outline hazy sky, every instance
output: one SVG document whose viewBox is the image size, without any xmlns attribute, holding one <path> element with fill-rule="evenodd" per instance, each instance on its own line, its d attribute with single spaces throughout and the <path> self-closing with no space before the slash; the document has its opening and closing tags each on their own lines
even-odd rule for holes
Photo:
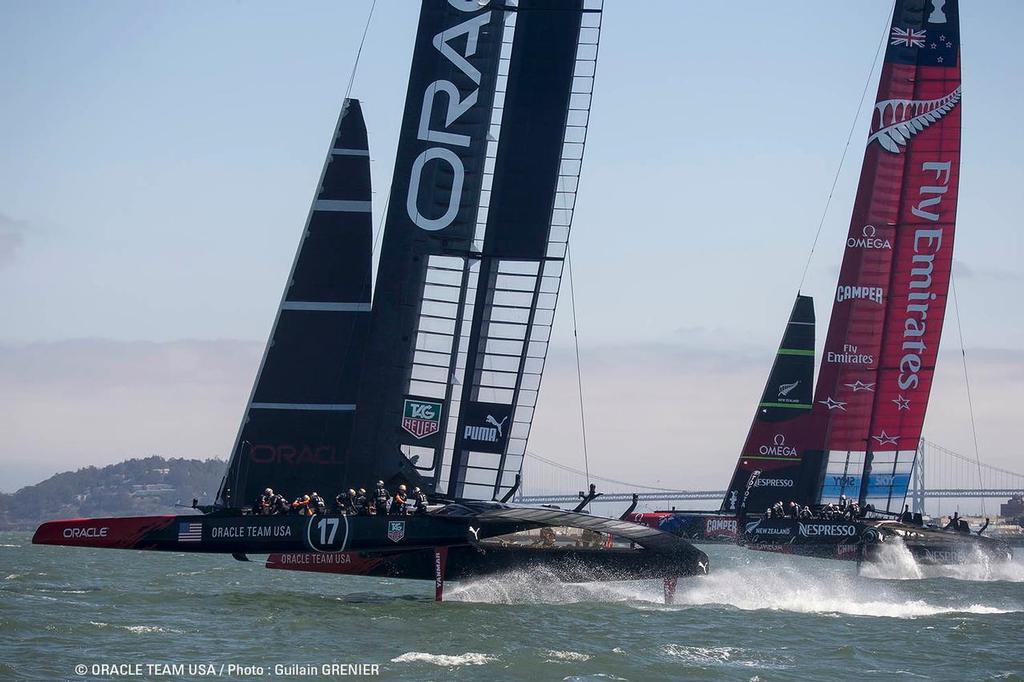
<svg viewBox="0 0 1024 682">
<path fill-rule="evenodd" d="M 0 435 L 0 489 L 11 490 L 63 469 L 145 455 L 221 457 L 229 451 L 306 215 L 370 2 L 39 2 L 0 0 Z M 572 240 L 592 471 L 641 483 L 719 488 L 731 473 L 785 321 L 877 48 L 889 21 L 890 0 L 721 2 L 607 0 L 586 158 Z M 956 273 L 983 459 L 1022 471 L 1024 348 L 1024 245 L 1018 213 L 1024 173 L 1020 112 L 1024 109 L 1024 61 L 1015 29 L 1024 23 L 1024 2 L 964 3 L 962 22 L 964 84 L 963 149 Z M 378 222 L 388 190 L 417 16 L 416 2 L 380 0 L 353 87 L 368 120 Z M 530 450 L 574 466 L 582 466 L 568 300 L 563 296 Z M 815 295 L 823 338 L 866 136 L 868 106 L 859 120 L 803 291 Z M 949 317 L 925 436 L 964 453 L 973 452 L 955 319 Z"/>
</svg>

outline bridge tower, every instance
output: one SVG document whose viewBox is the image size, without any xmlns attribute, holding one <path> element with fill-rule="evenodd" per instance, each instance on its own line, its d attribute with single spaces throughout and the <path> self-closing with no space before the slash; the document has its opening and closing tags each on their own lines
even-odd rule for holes
<svg viewBox="0 0 1024 682">
<path fill-rule="evenodd" d="M 924 477 L 925 477 L 925 441 L 922 437 L 919 441 L 917 454 L 912 476 L 911 503 L 911 511 L 915 513 L 920 513 L 924 514 L 924 507 L 926 492 Z"/>
</svg>

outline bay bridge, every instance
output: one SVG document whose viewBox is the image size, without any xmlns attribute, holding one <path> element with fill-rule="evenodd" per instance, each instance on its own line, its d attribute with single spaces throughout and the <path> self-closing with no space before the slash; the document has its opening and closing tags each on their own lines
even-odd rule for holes
<svg viewBox="0 0 1024 682">
<path fill-rule="evenodd" d="M 938 500 L 975 500 L 998 499 L 1004 501 L 1015 495 L 1024 495 L 1024 474 L 986 464 L 921 438 L 908 495 L 908 503 L 914 512 L 938 514 Z M 714 502 L 714 505 L 701 505 L 707 508 L 717 507 L 726 494 L 725 490 L 685 490 L 643 485 L 606 477 L 589 475 L 585 471 L 527 452 L 522 475 L 523 484 L 515 501 L 527 504 L 573 505 L 579 502 L 577 491 L 587 490 L 588 483 L 595 483 L 602 495 L 597 501 L 604 503 L 630 503 L 635 492 L 641 503 L 658 502 L 663 509 L 670 503 Z M 723 482 L 729 477 L 729 472 L 723 472 Z"/>
</svg>

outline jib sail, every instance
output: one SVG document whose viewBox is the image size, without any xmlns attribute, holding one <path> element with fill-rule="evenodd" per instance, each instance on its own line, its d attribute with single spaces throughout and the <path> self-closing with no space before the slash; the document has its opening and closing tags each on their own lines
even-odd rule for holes
<svg viewBox="0 0 1024 682">
<path fill-rule="evenodd" d="M 815 449 L 815 433 L 811 416 L 814 373 L 815 318 L 812 298 L 798 294 L 767 382 L 721 509 L 736 512 L 753 471 L 761 471 L 747 498 L 746 511 L 753 513 L 762 511 L 776 501 L 811 503 L 817 494 L 817 472 L 821 469 L 822 452 L 820 448 Z"/>
<path fill-rule="evenodd" d="M 293 495 L 334 486 L 347 452 L 356 413 L 356 393 L 370 311 L 372 234 L 370 178 L 367 136 L 359 101 L 345 100 L 283 296 L 218 497 L 218 504 L 237 507 L 252 501 L 267 485 Z"/>
<path fill-rule="evenodd" d="M 593 0 L 501 0 L 465 2 L 425 2 L 421 13 L 374 298 L 371 337 L 359 396 L 360 414 L 352 450 L 358 459 L 376 462 L 381 475 L 415 481 L 440 494 L 458 498 L 493 499 L 508 490 L 521 467 L 541 379 L 574 206 L 587 127 L 600 23 L 600 3 Z"/>
<path fill-rule="evenodd" d="M 827 465 L 820 491 L 821 501 L 831 501 L 844 494 L 886 510 L 899 510 L 905 497 L 925 415 L 939 343 L 950 278 L 960 161 L 960 79 L 958 0 L 897 0 L 893 17 L 859 185 L 824 350 L 814 408 L 824 416 Z"/>
</svg>

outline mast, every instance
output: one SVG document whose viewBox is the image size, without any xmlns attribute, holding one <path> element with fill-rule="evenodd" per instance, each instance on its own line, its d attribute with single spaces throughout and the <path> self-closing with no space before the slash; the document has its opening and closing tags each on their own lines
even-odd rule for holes
<svg viewBox="0 0 1024 682">
<path fill-rule="evenodd" d="M 822 416 L 827 457 L 820 499 L 833 499 L 844 493 L 887 510 L 900 509 L 910 481 L 911 471 L 924 420 L 939 343 L 951 272 L 960 154 L 960 108 L 959 21 L 957 0 L 896 0 L 874 112 L 815 396 L 815 412 Z"/>
</svg>

